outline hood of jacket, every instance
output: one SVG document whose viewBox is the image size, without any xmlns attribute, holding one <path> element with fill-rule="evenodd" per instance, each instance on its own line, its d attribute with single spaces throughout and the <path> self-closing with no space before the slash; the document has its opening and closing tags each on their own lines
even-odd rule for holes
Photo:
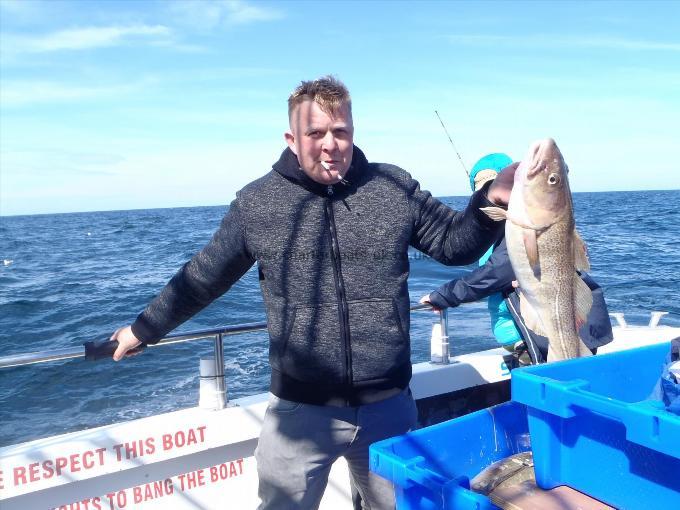
<svg viewBox="0 0 680 510">
<path fill-rule="evenodd" d="M 333 189 L 333 194 L 337 193 L 342 194 L 357 186 L 359 178 L 368 165 L 368 162 L 363 152 L 354 144 L 353 151 L 352 161 L 348 170 L 342 181 L 331 185 L 327 185 L 319 183 L 313 180 L 301 169 L 297 157 L 290 148 L 286 148 L 282 153 L 278 161 L 272 166 L 273 170 L 281 175 L 288 180 L 296 183 L 308 190 L 318 195 L 324 196 L 328 195 L 329 187 Z"/>
</svg>

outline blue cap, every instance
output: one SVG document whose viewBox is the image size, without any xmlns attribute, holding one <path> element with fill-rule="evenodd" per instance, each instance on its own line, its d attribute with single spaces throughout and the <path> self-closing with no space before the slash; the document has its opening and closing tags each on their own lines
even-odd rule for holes
<svg viewBox="0 0 680 510">
<path fill-rule="evenodd" d="M 484 156 L 476 162 L 469 174 L 470 184 L 472 191 L 474 191 L 474 180 L 476 175 L 481 171 L 487 169 L 496 170 L 494 171 L 499 172 L 504 168 L 513 162 L 509 156 L 503 153 L 493 153 Z"/>
</svg>

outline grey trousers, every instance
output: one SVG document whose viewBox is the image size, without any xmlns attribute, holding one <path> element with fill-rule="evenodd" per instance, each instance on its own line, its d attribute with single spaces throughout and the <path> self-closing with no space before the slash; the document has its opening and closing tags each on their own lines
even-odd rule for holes
<svg viewBox="0 0 680 510">
<path fill-rule="evenodd" d="M 258 444 L 255 452 L 259 481 L 260 510 L 317 509 L 327 484 L 330 470 L 334 461 L 342 456 L 347 460 L 352 481 L 362 498 L 363 508 L 372 510 L 395 509 L 394 491 L 391 483 L 369 471 L 368 447 L 374 442 L 407 432 L 415 426 L 417 418 L 417 409 L 409 389 L 393 397 L 373 404 L 354 407 L 315 406 L 288 401 L 271 395 Z"/>
</svg>

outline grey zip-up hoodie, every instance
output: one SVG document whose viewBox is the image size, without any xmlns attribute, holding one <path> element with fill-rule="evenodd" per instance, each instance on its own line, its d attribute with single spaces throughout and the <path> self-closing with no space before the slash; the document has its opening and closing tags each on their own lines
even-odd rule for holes
<svg viewBox="0 0 680 510">
<path fill-rule="evenodd" d="M 327 187 L 310 180 L 299 167 L 297 157 L 287 148 L 269 173 L 244 187 L 236 196 L 213 239 L 180 270 L 136 320 L 131 329 L 143 343 L 153 343 L 227 291 L 253 264 L 257 262 L 266 311 L 270 343 L 269 358 L 272 372 L 270 391 L 281 398 L 317 405 L 359 405 L 387 398 L 407 387 L 411 376 L 409 328 L 410 322 L 407 280 L 409 272 L 408 247 L 412 246 L 446 265 L 468 264 L 478 259 L 496 238 L 502 225 L 489 219 L 478 208 L 492 205 L 486 198 L 486 187 L 473 195 L 466 210 L 455 212 L 421 189 L 406 171 L 392 165 L 368 162 L 360 149 L 354 147 L 352 164 L 343 182 Z"/>
</svg>

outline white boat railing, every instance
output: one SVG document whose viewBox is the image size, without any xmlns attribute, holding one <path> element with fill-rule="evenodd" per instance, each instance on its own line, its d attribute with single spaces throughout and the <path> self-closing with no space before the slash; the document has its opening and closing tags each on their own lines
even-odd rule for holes
<svg viewBox="0 0 680 510">
<path fill-rule="evenodd" d="M 215 365 L 211 376 L 216 382 L 216 391 L 219 396 L 216 403 L 216 409 L 222 409 L 227 405 L 223 347 L 223 337 L 250 332 L 266 330 L 267 326 L 266 322 L 257 322 L 223 327 L 168 335 L 155 344 L 149 344 L 148 348 L 212 338 L 214 342 L 214 355 Z M 84 358 L 91 361 L 103 359 L 110 359 L 118 345 L 117 341 L 104 340 L 85 342 L 82 347 L 51 350 L 17 354 L 0 357 L 0 369 L 69 359 Z M 448 321 L 446 309 L 438 311 L 441 330 L 441 360 L 434 362 L 440 364 L 449 364 Z M 432 310 L 429 305 L 420 304 L 410 308 L 410 311 Z"/>
<path fill-rule="evenodd" d="M 86 342 L 80 347 L 68 348 L 9 355 L 0 357 L 0 369 L 68 359 L 83 358 L 92 361 L 111 357 L 119 342 L 106 340 L 95 342 Z M 169 335 L 163 338 L 159 342 L 147 347 L 155 347 L 204 339 L 213 338 L 217 342 L 220 337 L 267 329 L 266 323 L 250 323 Z"/>
</svg>

